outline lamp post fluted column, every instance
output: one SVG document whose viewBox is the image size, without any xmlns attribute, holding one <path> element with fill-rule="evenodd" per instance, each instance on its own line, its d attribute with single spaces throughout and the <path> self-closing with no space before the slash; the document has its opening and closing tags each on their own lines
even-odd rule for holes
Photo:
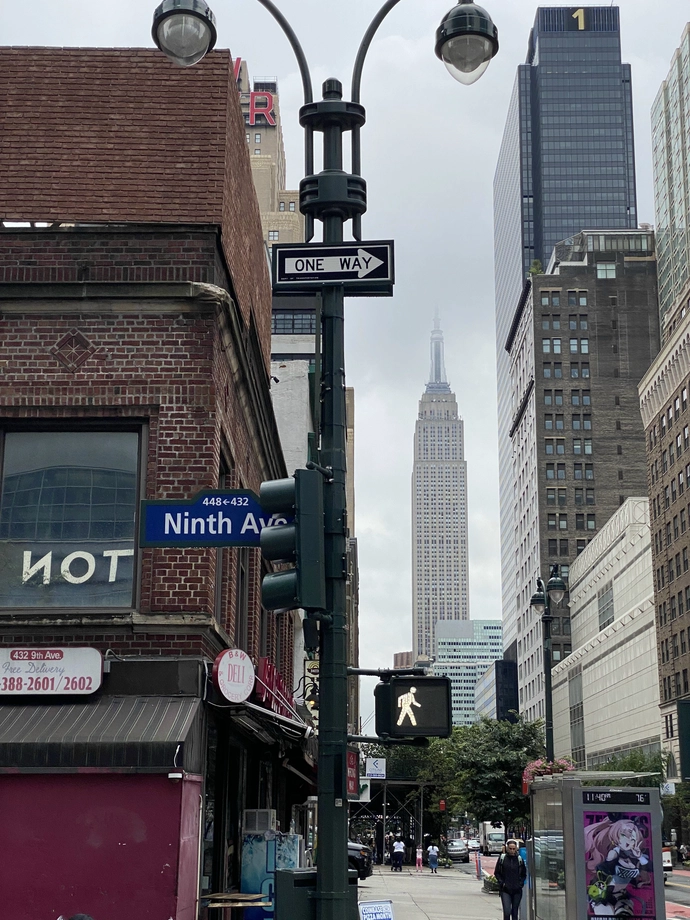
<svg viewBox="0 0 690 920">
<path fill-rule="evenodd" d="M 326 476 L 324 498 L 326 605 L 320 623 L 317 895 L 317 920 L 348 920 L 347 799 L 347 617 L 346 420 L 344 334 L 344 284 L 324 283 L 321 287 L 321 345 L 322 363 L 319 468 Z M 359 131 L 365 121 L 365 110 L 359 103 L 359 89 L 365 56 L 379 25 L 399 0 L 386 0 L 367 30 L 358 51 L 353 72 L 352 102 L 343 101 L 340 81 L 331 78 L 323 84 L 322 100 L 314 103 L 308 66 L 298 39 L 284 16 L 271 0 L 258 0 L 278 22 L 295 52 L 304 87 L 304 104 L 300 111 L 300 122 L 305 130 L 305 176 L 300 185 L 300 210 L 305 216 L 306 242 L 312 239 L 315 219 L 323 224 L 323 243 L 342 243 L 345 223 L 351 220 L 354 239 L 361 240 L 361 217 L 366 209 L 366 184 L 361 177 Z M 466 84 L 476 81 L 498 50 L 498 32 L 488 13 L 470 0 L 460 0 L 444 17 L 436 34 L 435 52 L 455 79 Z M 193 66 L 216 42 L 215 18 L 205 0 L 163 0 L 154 14 L 153 37 L 158 47 L 180 66 Z M 352 173 L 343 172 L 343 139 L 345 132 L 352 132 Z M 323 134 L 323 171 L 314 175 L 314 133 Z"/>
<path fill-rule="evenodd" d="M 551 600 L 558 606 L 566 593 L 566 586 L 559 573 L 559 566 L 556 564 L 552 566 L 549 580 L 545 587 L 542 578 L 537 576 L 537 590 L 531 599 L 530 603 L 541 616 L 543 647 L 545 734 L 546 760 L 553 762 L 554 756 L 552 681 L 552 649 L 551 626 L 553 619 L 551 612 Z"/>
</svg>

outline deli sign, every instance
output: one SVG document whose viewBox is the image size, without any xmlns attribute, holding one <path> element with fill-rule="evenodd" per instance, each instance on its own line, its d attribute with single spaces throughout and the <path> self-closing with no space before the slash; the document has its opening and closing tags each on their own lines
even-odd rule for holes
<svg viewBox="0 0 690 920">
<path fill-rule="evenodd" d="M 35 695 L 88 695 L 97 690 L 102 684 L 103 662 L 101 653 L 96 648 L 0 648 L 0 696 Z"/>
</svg>

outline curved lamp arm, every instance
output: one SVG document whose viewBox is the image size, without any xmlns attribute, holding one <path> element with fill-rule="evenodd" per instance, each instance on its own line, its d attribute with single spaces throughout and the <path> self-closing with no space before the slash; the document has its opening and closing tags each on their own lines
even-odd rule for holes
<svg viewBox="0 0 690 920">
<path fill-rule="evenodd" d="M 268 10 L 280 26 L 288 39 L 297 59 L 302 80 L 305 104 L 313 103 L 313 94 L 311 78 L 307 61 L 301 45 L 294 31 L 287 20 L 282 13 L 271 0 L 258 0 L 258 2 Z"/>
<path fill-rule="evenodd" d="M 305 54 L 296 34 L 283 14 L 271 0 L 258 0 L 259 3 L 267 9 L 278 23 L 288 40 L 296 57 L 301 76 L 303 86 L 304 104 L 309 104 L 313 102 L 313 92 L 311 76 Z M 314 171 L 314 150 L 313 131 L 312 127 L 306 127 L 304 138 L 304 176 L 311 176 Z M 305 228 L 307 241 L 311 240 L 313 233 L 313 217 L 307 217 Z"/>
<path fill-rule="evenodd" d="M 351 101 L 358 103 L 360 102 L 360 92 L 362 72 L 365 58 L 372 40 L 382 22 L 390 11 L 401 0 L 387 0 L 372 21 L 365 34 L 360 44 L 354 66 L 353 71 L 351 89 Z"/>
<path fill-rule="evenodd" d="M 360 103 L 361 79 L 365 58 L 373 38 L 382 22 L 390 11 L 401 0 L 387 0 L 383 5 L 370 24 L 360 44 L 353 69 L 351 89 L 351 102 Z M 360 128 L 355 126 L 352 131 L 352 174 L 361 176 L 361 151 Z M 361 240 L 361 215 L 353 216 L 352 229 L 354 239 Z"/>
</svg>

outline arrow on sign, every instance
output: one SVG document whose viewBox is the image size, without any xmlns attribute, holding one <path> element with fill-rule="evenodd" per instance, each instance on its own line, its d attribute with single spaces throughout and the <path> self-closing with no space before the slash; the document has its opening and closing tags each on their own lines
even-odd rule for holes
<svg viewBox="0 0 690 920">
<path fill-rule="evenodd" d="M 382 260 L 360 248 L 355 255 L 344 255 L 338 256 L 285 258 L 285 274 L 312 274 L 316 272 L 345 273 L 357 272 L 358 278 L 362 278 L 384 263 Z"/>
</svg>

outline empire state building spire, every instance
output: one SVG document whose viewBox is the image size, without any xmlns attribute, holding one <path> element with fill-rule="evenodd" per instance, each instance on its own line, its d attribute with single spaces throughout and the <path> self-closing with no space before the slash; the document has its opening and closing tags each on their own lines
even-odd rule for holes
<svg viewBox="0 0 690 920">
<path fill-rule="evenodd" d="M 431 392 L 446 393 L 451 391 L 447 379 L 444 361 L 444 344 L 443 333 L 440 327 L 440 318 L 437 308 L 434 319 L 434 328 L 431 334 L 430 350 L 431 354 L 431 361 L 429 381 L 426 386 L 426 392 Z"/>
</svg>

